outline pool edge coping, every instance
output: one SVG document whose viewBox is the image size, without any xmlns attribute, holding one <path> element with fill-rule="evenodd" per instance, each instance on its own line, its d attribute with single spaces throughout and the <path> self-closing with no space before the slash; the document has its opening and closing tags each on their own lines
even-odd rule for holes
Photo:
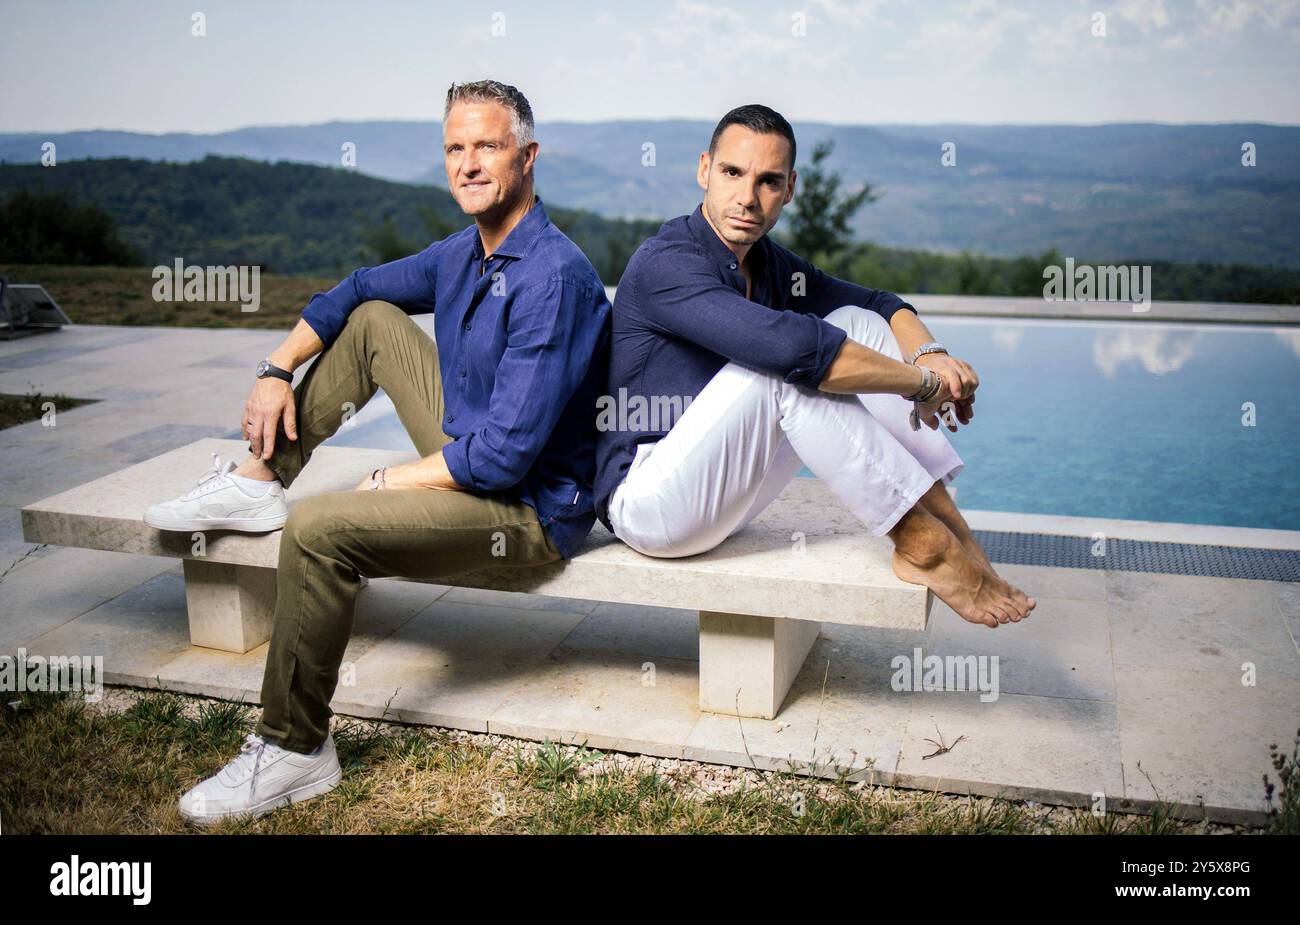
<svg viewBox="0 0 1300 925">
<path fill-rule="evenodd" d="M 1110 539 L 1122 539 L 1190 545 L 1206 545 L 1261 549 L 1300 551 L 1300 531 L 1243 527 L 1161 522 L 979 510 L 968 510 L 963 513 L 972 529 L 995 532 L 1058 535 L 1089 538 L 1099 533 Z"/>
</svg>

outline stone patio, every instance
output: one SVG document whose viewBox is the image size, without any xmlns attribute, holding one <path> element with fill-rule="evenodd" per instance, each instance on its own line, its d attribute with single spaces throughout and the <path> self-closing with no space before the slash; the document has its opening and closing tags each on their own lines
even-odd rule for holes
<svg viewBox="0 0 1300 925">
<path fill-rule="evenodd" d="M 1087 806 L 1102 792 L 1110 809 L 1146 809 L 1158 797 L 1220 821 L 1260 821 L 1269 744 L 1289 745 L 1300 722 L 1300 586 L 1288 583 L 1006 565 L 1004 572 L 1040 600 L 1030 621 L 992 631 L 965 623 L 938 603 L 926 631 L 888 631 L 826 624 L 780 714 L 773 722 L 700 713 L 696 702 L 697 618 L 693 612 L 375 580 L 360 594 L 355 635 L 344 660 L 356 683 L 340 686 L 333 707 L 339 714 L 393 719 L 721 763 L 832 774 L 836 766 L 883 783 Z M 20 507 L 200 438 L 233 436 L 255 363 L 281 342 L 283 332 L 72 325 L 59 332 L 0 343 L 0 392 L 25 393 L 31 387 L 101 401 L 58 414 L 55 428 L 35 422 L 0 432 L 0 573 L 0 653 L 103 655 L 109 683 L 258 701 L 266 646 L 238 655 L 189 645 L 181 567 L 176 560 L 88 550 L 32 547 L 21 539 Z M 998 655 L 1000 697 L 983 703 L 978 692 L 899 692 L 891 688 L 891 660 L 920 646 L 926 655 Z M 1105 522 L 1110 535 L 1300 548 L 1297 533 Z M 1014 529 L 1086 535 L 1100 522 L 1037 515 Z M 967 512 L 976 529 L 1008 529 L 1006 514 Z M 358 415 L 359 426 L 379 419 L 392 405 L 379 396 Z M 930 758 L 932 739 L 951 743 L 965 737 L 948 753 Z M 1255 686 L 1241 684 L 1246 661 L 1257 669 Z M 195 478 L 211 460 L 195 459 Z"/>
</svg>

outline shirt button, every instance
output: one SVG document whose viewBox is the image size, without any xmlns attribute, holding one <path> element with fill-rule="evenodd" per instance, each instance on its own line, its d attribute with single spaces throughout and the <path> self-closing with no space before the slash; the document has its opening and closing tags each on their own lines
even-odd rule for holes
<svg viewBox="0 0 1300 925">
<path fill-rule="evenodd" d="M 728 267 L 732 270 L 736 270 L 737 268 L 737 263 L 732 262 Z"/>
<path fill-rule="evenodd" d="M 463 327 L 465 331 L 469 331 L 471 329 L 471 325 L 469 322 L 465 322 Z"/>
<path fill-rule="evenodd" d="M 454 415 L 450 414 L 448 414 L 446 418 L 447 422 L 450 423 L 454 421 Z"/>
<path fill-rule="evenodd" d="M 463 368 L 459 373 L 460 378 L 464 378 L 466 376 L 466 372 Z"/>
</svg>

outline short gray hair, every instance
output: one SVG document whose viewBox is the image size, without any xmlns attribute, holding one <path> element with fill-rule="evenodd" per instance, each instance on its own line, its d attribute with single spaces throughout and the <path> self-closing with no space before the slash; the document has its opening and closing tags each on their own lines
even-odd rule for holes
<svg viewBox="0 0 1300 925">
<path fill-rule="evenodd" d="M 453 83 L 447 93 L 444 115 L 444 123 L 449 115 L 453 105 L 458 102 L 494 102 L 503 105 L 510 111 L 512 129 L 519 147 L 524 147 L 534 140 L 534 120 L 531 106 L 522 93 L 516 87 L 493 80 L 482 80 L 465 83 Z"/>
</svg>

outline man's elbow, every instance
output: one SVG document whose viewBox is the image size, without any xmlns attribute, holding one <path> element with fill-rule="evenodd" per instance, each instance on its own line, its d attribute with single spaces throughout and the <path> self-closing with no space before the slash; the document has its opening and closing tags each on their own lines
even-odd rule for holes
<svg viewBox="0 0 1300 925">
<path fill-rule="evenodd" d="M 533 456 L 521 452 L 504 451 L 493 454 L 492 458 L 483 460 L 473 467 L 475 489 L 488 492 L 508 490 L 523 481 L 531 468 Z"/>
</svg>

